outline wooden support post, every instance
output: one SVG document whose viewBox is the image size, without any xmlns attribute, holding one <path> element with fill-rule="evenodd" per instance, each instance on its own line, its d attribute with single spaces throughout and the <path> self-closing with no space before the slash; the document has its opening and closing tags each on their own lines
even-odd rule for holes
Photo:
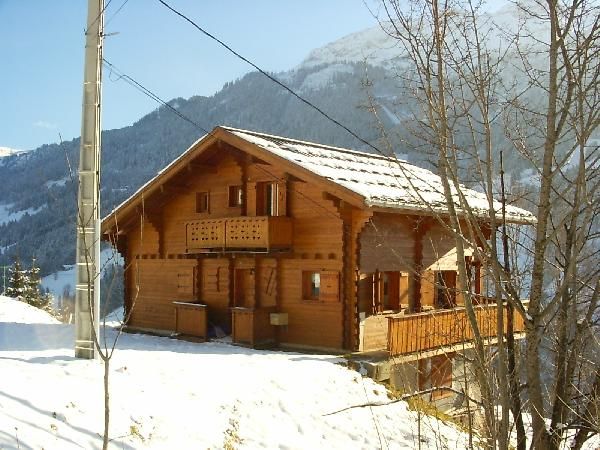
<svg viewBox="0 0 600 450">
<path fill-rule="evenodd" d="M 275 298 L 276 308 L 276 312 L 281 312 L 282 302 L 282 292 L 283 294 L 282 285 L 282 258 L 279 254 L 275 257 L 276 265 L 276 272 L 275 276 L 276 290 Z M 281 326 L 277 326 L 275 329 L 275 339 L 276 345 L 280 345 L 281 339 Z"/>
<path fill-rule="evenodd" d="M 344 269 L 342 275 L 341 295 L 343 300 L 343 347 L 352 350 L 357 350 L 359 347 L 359 327 L 358 290 L 357 276 L 360 247 L 359 238 L 361 231 L 372 216 L 372 212 L 357 209 L 343 202 L 339 203 L 338 210 L 343 221 L 343 265 Z"/>
</svg>

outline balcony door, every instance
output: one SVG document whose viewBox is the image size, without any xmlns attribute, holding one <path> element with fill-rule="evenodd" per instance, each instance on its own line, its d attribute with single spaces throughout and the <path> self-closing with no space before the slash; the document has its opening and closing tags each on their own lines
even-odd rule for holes
<svg viewBox="0 0 600 450">
<path fill-rule="evenodd" d="M 285 183 L 281 182 L 270 181 L 268 182 L 258 182 L 256 185 L 256 214 L 259 216 L 286 216 L 286 190 Z"/>
</svg>

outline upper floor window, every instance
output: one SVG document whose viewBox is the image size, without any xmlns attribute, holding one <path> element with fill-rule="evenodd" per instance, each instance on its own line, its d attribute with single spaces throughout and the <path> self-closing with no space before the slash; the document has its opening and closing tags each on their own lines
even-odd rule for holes
<svg viewBox="0 0 600 450">
<path fill-rule="evenodd" d="M 228 207 L 237 207 L 242 205 L 243 193 L 242 186 L 238 185 L 229 186 L 228 197 Z"/>
<path fill-rule="evenodd" d="M 270 216 L 275 216 L 279 215 L 280 206 L 279 203 L 279 199 L 280 193 L 278 184 L 275 182 L 259 182 L 256 187 L 257 189 L 257 201 L 256 205 L 257 211 L 257 215 Z"/>
<path fill-rule="evenodd" d="M 206 192 L 200 192 L 196 193 L 196 213 L 208 213 L 209 211 L 210 204 L 209 199 L 209 192 L 205 191 Z"/>
<path fill-rule="evenodd" d="M 456 283 L 457 273 L 454 271 L 435 271 L 435 295 L 434 299 L 436 308 L 448 309 L 456 306 Z"/>
</svg>

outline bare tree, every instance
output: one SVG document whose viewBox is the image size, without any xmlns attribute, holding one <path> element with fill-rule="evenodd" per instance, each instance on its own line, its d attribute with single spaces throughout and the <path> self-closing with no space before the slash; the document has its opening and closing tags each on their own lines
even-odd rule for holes
<svg viewBox="0 0 600 450">
<path fill-rule="evenodd" d="M 515 425 L 517 449 L 526 449 L 526 432 L 523 420 L 524 402 L 531 417 L 531 447 L 556 450 L 569 439 L 573 448 L 578 448 L 597 431 L 598 374 L 600 361 L 594 353 L 598 322 L 599 269 L 596 262 L 600 251 L 598 186 L 600 170 L 598 146 L 591 145 L 599 124 L 598 81 L 600 62 L 600 5 L 588 0 L 539 0 L 514 6 L 513 27 L 499 26 L 482 12 L 482 3 L 470 0 L 445 1 L 433 0 L 382 0 L 379 18 L 382 29 L 399 42 L 412 69 L 400 73 L 401 86 L 411 98 L 412 119 L 403 124 L 412 134 L 411 143 L 436 149 L 435 162 L 441 177 L 448 215 L 440 219 L 456 239 L 458 267 L 458 289 L 463 293 L 468 318 L 475 335 L 476 380 L 480 386 L 485 423 L 483 432 L 489 448 L 508 449 Z M 473 241 L 482 245 L 474 250 L 484 263 L 498 304 L 497 347 L 486 346 L 478 331 L 464 250 Z M 516 202 L 536 211 L 537 223 L 524 232 L 507 226 L 504 213 L 507 202 Z M 474 184 L 488 196 L 488 212 L 485 216 L 465 200 L 459 180 L 467 173 Z M 503 299 L 508 300 L 509 313 L 513 309 L 526 320 L 525 352 L 521 358 L 512 332 L 511 313 L 507 314 L 508 324 L 504 324 Z M 505 182 L 500 156 L 501 152 L 517 165 L 528 168 L 530 176 L 526 183 Z"/>
</svg>

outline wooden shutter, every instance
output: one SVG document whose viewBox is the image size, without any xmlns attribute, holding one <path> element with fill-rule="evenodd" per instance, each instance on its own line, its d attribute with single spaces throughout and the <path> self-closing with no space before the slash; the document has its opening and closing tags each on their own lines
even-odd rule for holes
<svg viewBox="0 0 600 450">
<path fill-rule="evenodd" d="M 287 216 L 287 185 L 286 181 L 281 181 L 277 183 L 277 214 L 275 215 L 282 216 Z"/>
<path fill-rule="evenodd" d="M 421 305 L 423 306 L 427 305 L 432 306 L 434 305 L 435 281 L 435 273 L 432 271 L 424 271 L 421 276 Z"/>
<path fill-rule="evenodd" d="M 321 284 L 320 289 L 320 300 L 327 302 L 339 302 L 339 272 L 333 271 L 324 271 L 320 273 L 320 280 Z"/>
</svg>

